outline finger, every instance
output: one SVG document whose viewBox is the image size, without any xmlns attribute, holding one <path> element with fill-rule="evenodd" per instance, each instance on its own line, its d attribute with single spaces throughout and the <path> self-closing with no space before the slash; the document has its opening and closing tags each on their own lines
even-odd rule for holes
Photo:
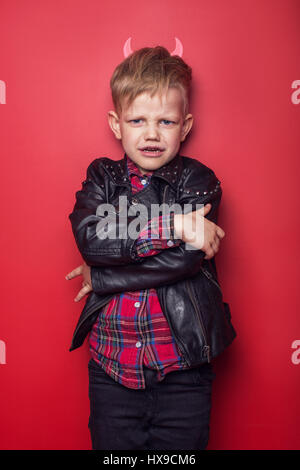
<svg viewBox="0 0 300 470">
<path fill-rule="evenodd" d="M 202 207 L 195 212 L 200 213 L 200 215 L 205 216 L 210 210 L 212 206 L 210 203 L 208 203 Z"/>
<path fill-rule="evenodd" d="M 211 243 L 204 245 L 202 249 L 206 254 L 205 259 L 209 259 L 214 256 L 214 251 L 212 249 Z"/>
<path fill-rule="evenodd" d="M 212 208 L 212 204 L 211 203 L 207 203 L 204 207 L 204 215 L 206 215 L 211 209 Z"/>
<path fill-rule="evenodd" d="M 208 247 L 205 251 L 208 258 L 204 258 L 206 259 L 210 259 L 215 256 L 218 252 L 219 250 L 220 240 L 216 235 L 213 240 L 210 243 Z"/>
<path fill-rule="evenodd" d="M 77 276 L 81 274 L 82 274 L 83 265 L 82 267 L 82 265 L 78 267 L 73 270 L 65 276 L 65 279 L 69 280 L 72 279 Z"/>
<path fill-rule="evenodd" d="M 204 258 L 208 260 L 212 258 L 214 255 L 214 251 L 211 249 L 210 249 L 206 251 L 206 256 Z"/>
<path fill-rule="evenodd" d="M 211 245 L 211 247 L 214 253 L 214 256 L 219 250 L 219 244 L 220 242 L 218 237 L 216 237 L 216 239 L 214 241 Z"/>
<path fill-rule="evenodd" d="M 80 301 L 86 294 L 92 290 L 93 289 L 89 286 L 87 285 L 85 286 L 81 289 L 77 295 L 74 300 L 76 302 Z"/>
<path fill-rule="evenodd" d="M 223 237 L 224 239 L 225 234 L 224 230 L 220 227 L 218 225 L 216 230 L 218 237 L 222 239 Z"/>
</svg>

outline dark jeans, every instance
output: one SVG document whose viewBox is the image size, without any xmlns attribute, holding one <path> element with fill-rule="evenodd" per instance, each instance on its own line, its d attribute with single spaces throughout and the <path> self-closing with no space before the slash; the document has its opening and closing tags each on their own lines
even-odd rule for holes
<svg viewBox="0 0 300 470">
<path fill-rule="evenodd" d="M 156 381 L 156 372 L 144 367 L 146 389 L 130 389 L 120 384 L 106 374 L 92 358 L 88 364 L 89 372 L 89 384 L 90 414 L 89 425 L 93 450 L 201 450 L 206 448 L 209 436 L 209 427 L 211 404 L 211 393 L 212 383 L 215 376 L 211 364 L 205 364 L 196 368 L 169 372 L 161 382 Z"/>
</svg>

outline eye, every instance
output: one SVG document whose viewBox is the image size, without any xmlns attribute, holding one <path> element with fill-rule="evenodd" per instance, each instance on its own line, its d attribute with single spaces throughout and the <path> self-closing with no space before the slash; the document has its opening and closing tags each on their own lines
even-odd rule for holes
<svg viewBox="0 0 300 470">
<path fill-rule="evenodd" d="M 134 122 L 132 123 L 136 124 L 140 121 L 142 120 L 140 119 L 134 119 L 129 122 Z"/>
<path fill-rule="evenodd" d="M 168 124 L 172 124 L 175 122 L 168 120 L 162 120 L 162 122 L 167 123 L 168 126 Z"/>
</svg>

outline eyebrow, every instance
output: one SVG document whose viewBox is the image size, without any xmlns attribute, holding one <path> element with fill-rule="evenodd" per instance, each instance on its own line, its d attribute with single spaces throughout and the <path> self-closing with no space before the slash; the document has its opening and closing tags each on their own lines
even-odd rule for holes
<svg viewBox="0 0 300 470">
<path fill-rule="evenodd" d="M 175 120 L 179 119 L 179 117 L 174 115 L 168 115 L 166 112 L 166 115 L 161 116 L 157 119 Z M 133 119 L 135 120 L 139 119 L 143 119 L 146 117 L 142 115 L 137 115 L 133 114 L 131 115 L 125 115 L 125 119 Z"/>
</svg>

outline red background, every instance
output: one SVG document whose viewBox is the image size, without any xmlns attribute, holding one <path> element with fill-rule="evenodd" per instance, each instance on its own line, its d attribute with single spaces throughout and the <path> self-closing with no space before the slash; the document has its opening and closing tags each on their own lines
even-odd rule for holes
<svg viewBox="0 0 300 470">
<path fill-rule="evenodd" d="M 87 363 L 89 358 L 87 344 L 72 353 L 68 351 L 73 331 L 84 302 L 73 302 L 82 280 L 65 281 L 65 274 L 81 263 L 68 218 L 88 165 L 95 157 L 106 156 L 119 160 L 123 155 L 119 141 L 115 140 L 107 122 L 107 111 L 112 108 L 109 80 L 115 66 L 123 60 L 123 44 L 131 36 L 133 49 L 160 44 L 173 51 L 176 37 L 183 43 L 183 58 L 193 67 L 194 83 L 191 106 L 195 121 L 191 134 L 181 149 L 181 154 L 196 158 L 213 168 L 222 184 L 223 192 L 219 224 L 227 232 L 216 258 L 225 300 L 230 303 L 237 339 L 215 362 L 216 373 L 209 449 L 300 449 L 299 365 L 292 363 L 292 342 L 300 338 L 299 311 L 299 121 L 300 105 L 292 102 L 292 82 L 300 78 L 300 1 L 287 0 L 221 0 L 199 1 L 164 0 L 103 2 L 94 0 L 30 1 L 2 0 L 0 6 L 0 79 L 6 82 L 6 104 L 0 105 L 1 161 L 1 254 L 2 260 L 0 338 L 6 344 L 6 364 L 0 364 L 0 449 L 90 449 Z"/>
</svg>

